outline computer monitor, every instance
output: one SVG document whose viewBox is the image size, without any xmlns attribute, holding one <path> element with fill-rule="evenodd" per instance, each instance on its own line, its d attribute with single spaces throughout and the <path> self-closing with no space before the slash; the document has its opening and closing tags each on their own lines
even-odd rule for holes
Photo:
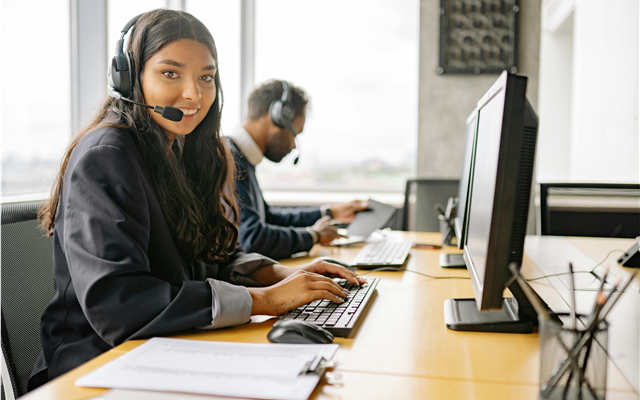
<svg viewBox="0 0 640 400">
<path fill-rule="evenodd" d="M 466 233 L 463 240 L 465 262 L 472 282 L 475 299 L 448 299 L 445 304 L 445 318 L 448 328 L 462 330 L 529 333 L 537 322 L 537 315 L 508 268 L 511 263 L 521 264 L 527 223 L 537 135 L 538 117 L 525 96 L 527 78 L 511 74 L 504 71 L 478 103 L 478 121 L 476 137 L 475 159 L 466 204 Z M 503 291 L 507 286 L 515 298 L 503 298 Z"/>
<path fill-rule="evenodd" d="M 462 173 L 458 188 L 458 195 L 456 205 L 456 216 L 453 223 L 458 248 L 462 250 L 466 233 L 467 207 L 469 190 L 473 177 L 473 166 L 475 155 L 477 121 L 478 109 L 475 107 L 466 120 L 465 133 L 465 142 Z M 467 268 L 462 254 L 444 253 L 440 255 L 439 263 L 442 268 Z"/>
</svg>

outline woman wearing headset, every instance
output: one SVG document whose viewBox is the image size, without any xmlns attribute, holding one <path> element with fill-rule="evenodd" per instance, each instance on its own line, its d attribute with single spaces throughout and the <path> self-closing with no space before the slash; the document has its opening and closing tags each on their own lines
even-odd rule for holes
<svg viewBox="0 0 640 400">
<path fill-rule="evenodd" d="M 252 314 L 277 315 L 317 299 L 328 299 L 338 303 L 346 293 L 324 274 L 343 277 L 354 283 L 365 282 L 343 267 L 319 261 L 296 268 L 284 267 L 263 256 L 236 251 L 238 232 L 236 224 L 238 214 L 233 183 L 235 167 L 220 130 L 222 95 L 215 43 L 207 28 L 189 13 L 170 10 L 156 10 L 142 15 L 135 21 L 128 46 L 131 84 L 119 82 L 109 89 L 112 96 L 103 103 L 97 116 L 70 144 L 55 181 L 50 202 L 41 212 L 43 226 L 54 236 L 54 272 L 55 296 L 46 309 L 41 322 L 43 350 L 33 370 L 29 387 L 34 388 L 127 340 L 170 334 L 190 328 L 218 328 L 247 322 Z M 175 123 L 122 97 L 142 103 L 174 107 L 183 111 L 184 117 Z"/>
</svg>

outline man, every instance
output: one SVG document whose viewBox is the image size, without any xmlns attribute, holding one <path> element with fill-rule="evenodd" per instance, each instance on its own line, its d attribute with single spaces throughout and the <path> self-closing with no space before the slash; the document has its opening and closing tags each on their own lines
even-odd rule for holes
<svg viewBox="0 0 640 400">
<path fill-rule="evenodd" d="M 308 99 L 304 91 L 283 81 L 274 80 L 266 82 L 254 90 L 249 97 L 248 119 L 240 126 L 228 135 L 231 150 L 237 165 L 238 173 L 236 184 L 240 208 L 240 234 L 239 241 L 245 252 L 256 252 L 275 259 L 287 258 L 296 253 L 310 250 L 316 242 L 324 245 L 341 236 L 332 221 L 351 222 L 357 212 L 367 208 L 369 203 L 362 201 L 354 201 L 344 204 L 277 210 L 272 208 L 265 202 L 255 174 L 255 167 L 264 157 L 273 162 L 278 163 L 296 147 L 295 136 L 303 131 L 305 122 Z"/>
</svg>

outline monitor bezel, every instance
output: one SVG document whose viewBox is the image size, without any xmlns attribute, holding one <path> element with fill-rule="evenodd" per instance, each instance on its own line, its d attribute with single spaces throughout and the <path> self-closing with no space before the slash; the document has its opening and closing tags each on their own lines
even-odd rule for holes
<svg viewBox="0 0 640 400">
<path fill-rule="evenodd" d="M 478 108 L 476 107 L 469 115 L 466 120 L 465 129 L 465 143 L 464 156 L 467 155 L 467 146 L 471 146 L 469 158 L 469 165 L 465 168 L 466 157 L 463 160 L 463 168 L 460 182 L 456 217 L 454 220 L 454 228 L 457 241 L 457 245 L 459 249 L 463 249 L 464 245 L 466 230 L 466 222 L 468 211 L 469 197 L 471 193 L 470 189 L 473 181 L 476 145 L 476 139 L 478 124 Z M 471 123 L 474 123 L 473 131 L 469 134 L 468 128 Z M 467 183 L 465 194 L 462 193 L 464 179 Z M 460 205 L 464 204 L 464 215 L 462 215 Z M 468 173 L 465 180 L 464 177 L 466 170 Z M 464 194 L 464 203 L 461 197 Z"/>
</svg>

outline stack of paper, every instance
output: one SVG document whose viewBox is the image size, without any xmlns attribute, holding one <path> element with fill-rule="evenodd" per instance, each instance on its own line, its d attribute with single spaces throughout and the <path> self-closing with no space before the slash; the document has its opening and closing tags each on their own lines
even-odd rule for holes
<svg viewBox="0 0 640 400">
<path fill-rule="evenodd" d="M 320 357 L 330 360 L 337 350 L 338 344 L 321 345 L 257 344 L 201 341 L 159 338 L 153 338 L 137 348 L 77 380 L 75 385 L 90 387 L 182 392 L 237 397 L 248 397 L 260 399 L 283 399 L 300 400 L 308 398 L 320 379 L 318 374 L 301 374 L 311 361 Z"/>
</svg>

